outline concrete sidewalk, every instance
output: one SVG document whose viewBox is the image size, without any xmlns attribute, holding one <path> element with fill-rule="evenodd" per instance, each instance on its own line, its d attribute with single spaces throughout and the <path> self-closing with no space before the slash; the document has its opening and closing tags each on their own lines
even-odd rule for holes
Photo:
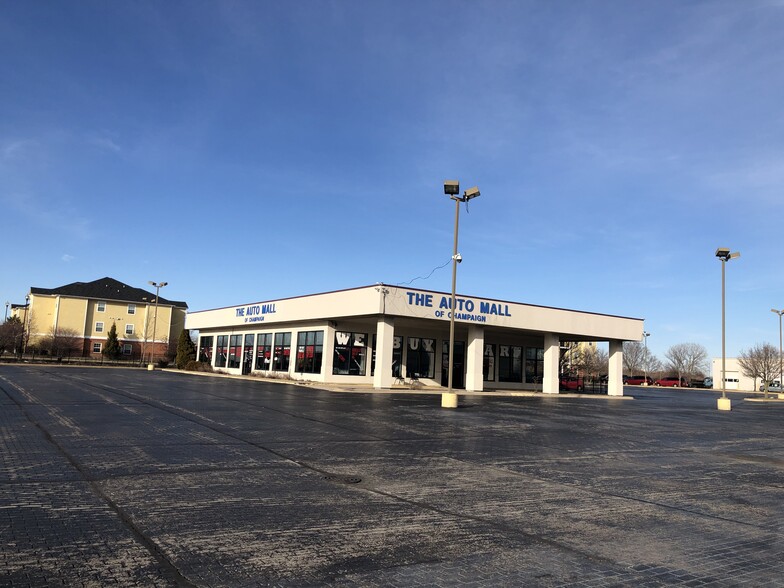
<svg viewBox="0 0 784 588">
<path fill-rule="evenodd" d="M 779 586 L 784 575 L 784 430 L 784 404 L 742 402 L 743 395 L 731 394 L 733 412 L 717 412 L 715 392 L 636 388 L 633 402 L 598 396 L 465 396 L 459 410 L 443 410 L 430 392 L 370 394 L 229 378 L 206 378 L 180 373 L 37 366 L 0 366 L 0 586 L 171 586 Z"/>
</svg>

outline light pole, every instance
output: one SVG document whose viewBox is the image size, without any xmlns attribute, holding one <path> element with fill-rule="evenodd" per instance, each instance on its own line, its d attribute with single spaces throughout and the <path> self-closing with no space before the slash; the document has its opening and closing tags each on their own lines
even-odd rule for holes
<svg viewBox="0 0 784 588">
<path fill-rule="evenodd" d="M 4 322 L 8 321 L 7 320 L 8 314 L 8 310 L 10 305 L 10 301 L 6 301 L 5 306 L 5 313 Z"/>
<path fill-rule="evenodd" d="M 722 358 L 721 381 L 722 396 L 718 401 L 718 410 L 731 410 L 731 402 L 726 396 L 726 339 L 725 302 L 726 298 L 725 291 L 725 284 L 726 262 L 732 259 L 740 257 L 740 252 L 735 252 L 731 253 L 729 248 L 717 248 L 715 256 L 721 260 L 722 274 L 722 281 L 721 285 L 722 297 Z"/>
<path fill-rule="evenodd" d="M 30 312 L 29 308 L 30 304 L 30 296 L 28 293 L 25 297 L 25 317 L 26 327 L 24 330 L 24 338 L 22 352 L 23 357 L 26 353 L 26 349 L 28 344 L 29 339 L 30 325 L 30 317 L 29 319 Z"/>
<path fill-rule="evenodd" d="M 476 186 L 464 191 L 463 195 L 459 197 L 459 182 L 455 180 L 446 180 L 444 184 L 444 193 L 455 201 L 455 211 L 454 244 L 452 260 L 452 280 L 450 314 L 450 333 L 448 353 L 448 391 L 442 395 L 442 408 L 457 408 L 458 402 L 457 394 L 453 393 L 454 338 L 454 328 L 456 304 L 456 284 L 457 264 L 461 262 L 462 258 L 458 252 L 458 234 L 460 205 L 480 195 L 480 191 Z"/>
<path fill-rule="evenodd" d="M 645 330 L 643 333 L 645 349 L 644 358 L 644 372 L 645 378 L 644 385 L 647 386 L 648 384 L 648 356 L 647 339 L 651 334 Z"/>
<path fill-rule="evenodd" d="M 153 281 L 149 281 L 149 284 L 156 288 L 155 307 L 154 315 L 153 328 L 153 332 L 151 354 L 150 363 L 148 366 L 148 370 L 154 370 L 154 364 L 155 344 L 157 321 L 158 302 L 159 298 L 159 292 L 160 288 L 164 287 L 169 283 L 165 282 L 161 282 L 157 283 Z"/>
<path fill-rule="evenodd" d="M 782 387 L 783 383 L 782 374 L 784 373 L 784 369 L 782 369 L 782 363 L 783 359 L 782 350 L 782 315 L 784 315 L 784 310 L 771 309 L 771 313 L 772 312 L 778 315 L 779 319 L 779 338 L 780 342 L 779 355 L 779 368 L 780 366 L 779 375 L 779 382 L 780 392 L 782 391 Z"/>
</svg>

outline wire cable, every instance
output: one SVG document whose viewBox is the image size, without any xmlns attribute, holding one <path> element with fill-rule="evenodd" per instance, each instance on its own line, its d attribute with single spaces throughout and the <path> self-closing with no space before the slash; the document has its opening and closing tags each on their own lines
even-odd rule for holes
<svg viewBox="0 0 784 588">
<path fill-rule="evenodd" d="M 395 286 L 411 285 L 414 281 L 419 280 L 426 280 L 430 278 L 436 271 L 445 267 L 451 263 L 452 259 L 450 258 L 447 262 L 442 265 L 436 267 L 432 269 L 430 273 L 426 276 L 418 276 L 407 282 L 396 283 Z"/>
</svg>

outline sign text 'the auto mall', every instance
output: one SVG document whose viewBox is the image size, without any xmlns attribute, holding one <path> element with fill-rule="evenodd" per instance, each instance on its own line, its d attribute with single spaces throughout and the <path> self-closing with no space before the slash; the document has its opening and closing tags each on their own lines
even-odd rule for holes
<svg viewBox="0 0 784 588">
<path fill-rule="evenodd" d="M 477 322 L 486 322 L 488 316 L 496 316 L 511 317 L 508 304 L 496 302 L 479 301 L 478 305 L 473 299 L 455 297 L 455 319 Z M 450 318 L 451 296 L 442 296 L 438 299 L 432 294 L 417 292 L 406 292 L 407 301 L 409 305 L 435 309 L 433 314 L 437 318 Z"/>
</svg>

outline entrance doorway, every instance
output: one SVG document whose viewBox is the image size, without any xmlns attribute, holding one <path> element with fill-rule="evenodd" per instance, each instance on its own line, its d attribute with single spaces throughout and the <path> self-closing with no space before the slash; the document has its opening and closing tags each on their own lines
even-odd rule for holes
<svg viewBox="0 0 784 588">
<path fill-rule="evenodd" d="M 243 351 L 242 374 L 246 375 L 250 374 L 253 365 L 254 347 L 254 334 L 246 334 L 244 340 Z"/>
<path fill-rule="evenodd" d="M 465 360 L 465 342 L 461 341 L 455 341 L 455 352 L 453 358 L 453 389 L 461 389 L 465 388 L 464 372 Z M 441 385 L 447 387 L 448 383 L 449 345 L 449 341 L 444 341 L 442 348 L 442 364 Z"/>
</svg>

